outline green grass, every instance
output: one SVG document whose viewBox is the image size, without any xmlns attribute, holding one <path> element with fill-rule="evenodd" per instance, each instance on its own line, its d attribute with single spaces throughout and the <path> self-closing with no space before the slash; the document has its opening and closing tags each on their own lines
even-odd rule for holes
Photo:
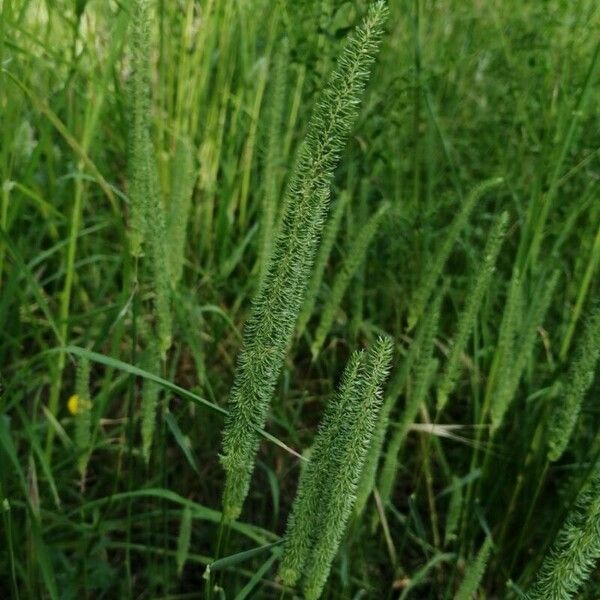
<svg viewBox="0 0 600 600">
<path fill-rule="evenodd" d="M 600 78 L 600 8 L 596 1 L 390 0 L 381 50 L 356 83 L 336 62 L 370 2 L 316 1 L 147 0 L 148 22 L 134 0 L 0 0 L 0 598 L 276 599 L 309 596 L 333 599 L 572 598 L 599 598 L 597 500 L 600 447 L 598 305 L 600 294 Z M 277 576 L 287 553 L 286 529 L 300 481 L 320 510 L 306 536 L 324 561 L 310 561 L 295 591 Z M 393 340 L 392 368 L 382 396 L 362 382 L 348 414 L 335 410 L 345 367 L 378 347 L 380 337 Z M 223 429 L 236 419 L 247 436 L 243 473 L 251 473 L 247 495 L 224 517 Z M 245 373 L 261 395 L 261 410 L 228 402 L 243 347 L 261 354 Z M 350 442 L 362 407 L 383 405 L 363 418 L 368 435 Z M 72 415 L 68 400 L 77 392 L 84 410 Z M 252 334 L 280 310 L 258 343 Z M 335 116 L 333 137 L 323 134 Z"/>
</svg>

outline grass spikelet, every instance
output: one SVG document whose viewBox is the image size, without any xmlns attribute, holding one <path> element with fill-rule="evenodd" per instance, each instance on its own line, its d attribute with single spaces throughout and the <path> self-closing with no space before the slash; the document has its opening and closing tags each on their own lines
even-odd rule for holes
<svg viewBox="0 0 600 600">
<path fill-rule="evenodd" d="M 195 180 L 195 172 L 193 152 L 193 147 L 187 139 L 183 138 L 177 141 L 172 173 L 171 199 L 170 203 L 166 229 L 167 229 L 168 251 L 170 275 L 172 285 L 176 287 L 180 280 L 182 275 L 187 228 L 191 203 Z"/>
<path fill-rule="evenodd" d="M 333 205 L 330 216 L 326 225 L 323 235 L 316 257 L 315 262 L 303 305 L 298 318 L 296 330 L 299 337 L 304 331 L 313 312 L 322 282 L 324 273 L 340 226 L 341 221 L 350 198 L 350 194 L 346 191 L 343 191 Z"/>
<path fill-rule="evenodd" d="M 516 334 L 520 324 L 522 308 L 522 289 L 521 278 L 519 270 L 515 269 L 512 275 L 506 300 L 499 332 L 497 346 L 488 383 L 488 393 L 492 394 L 490 407 L 492 422 L 501 420 L 501 407 L 505 404 L 504 398 L 509 393 L 510 377 L 515 351 L 515 342 Z"/>
<path fill-rule="evenodd" d="M 442 297 L 441 292 L 434 301 L 431 308 L 421 326 L 423 333 L 419 336 L 420 342 L 414 368 L 414 384 L 408 398 L 401 417 L 400 425 L 395 431 L 388 445 L 379 480 L 379 491 L 382 502 L 385 506 L 389 502 L 395 482 L 398 468 L 398 456 L 409 427 L 413 423 L 419 408 L 426 395 L 438 365 L 438 361 L 432 358 L 435 336 L 438 329 Z"/>
<path fill-rule="evenodd" d="M 413 297 L 409 308 L 408 323 L 409 330 L 414 327 L 425 309 L 431 295 L 442 272 L 443 268 L 460 233 L 466 224 L 472 212 L 480 199 L 489 191 L 499 186 L 504 181 L 499 176 L 485 181 L 474 188 L 463 203 L 450 225 L 446 235 L 432 259 L 425 276 L 416 290 Z"/>
<path fill-rule="evenodd" d="M 483 258 L 479 266 L 475 280 L 468 292 L 466 304 L 459 318 L 456 333 L 444 371 L 437 389 L 437 405 L 438 411 L 442 411 L 446 405 L 448 397 L 453 391 L 461 371 L 461 356 L 470 337 L 484 295 L 489 286 L 495 267 L 496 262 L 506 231 L 508 216 L 505 211 L 496 220 L 491 229 L 488 241 L 485 248 Z"/>
<path fill-rule="evenodd" d="M 165 236 L 165 225 L 161 202 L 156 193 L 154 193 L 152 203 L 155 208 L 154 217 L 149 224 L 149 231 L 152 235 L 151 252 L 155 295 L 154 302 L 156 309 L 158 341 L 160 355 L 164 358 L 172 343 L 172 307 L 171 303 L 172 289 L 169 279 L 167 256 L 167 248 Z M 157 190 L 157 180 L 153 189 Z"/>
<path fill-rule="evenodd" d="M 361 399 L 357 397 L 361 391 L 360 370 L 364 362 L 364 352 L 354 352 L 344 371 L 338 392 L 328 403 L 311 451 L 309 461 L 302 471 L 297 492 L 287 526 L 284 551 L 279 572 L 282 579 L 286 585 L 293 586 L 297 583 L 312 547 L 321 517 L 321 510 L 323 506 L 323 497 L 341 442 L 347 434 L 350 410 Z"/>
<path fill-rule="evenodd" d="M 593 382 L 596 366 L 600 357 L 600 307 L 596 307 L 585 324 L 581 339 L 566 376 L 566 383 L 561 400 L 556 406 L 551 417 L 548 444 L 548 460 L 555 461 L 562 456 L 566 448 L 578 418 L 584 396 Z"/>
<path fill-rule="evenodd" d="M 515 353 L 506 357 L 507 373 L 499 382 L 498 393 L 494 396 L 491 407 L 492 430 L 497 430 L 500 426 L 505 415 L 514 397 L 527 363 L 531 356 L 537 337 L 538 328 L 542 325 L 559 278 L 558 272 L 554 272 L 541 291 L 535 298 L 522 328 L 522 332 L 515 345 Z"/>
<path fill-rule="evenodd" d="M 320 350 L 333 324 L 335 313 L 341 302 L 350 281 L 358 268 L 362 264 L 370 244 L 378 229 L 381 220 L 390 207 L 389 203 L 384 202 L 361 230 L 349 249 L 348 254 L 341 267 L 335 279 L 330 293 L 322 310 L 320 319 L 311 348 L 311 352 L 313 360 L 317 358 Z"/>
<path fill-rule="evenodd" d="M 558 535 L 554 545 L 545 559 L 534 583 L 525 596 L 525 600 L 567 600 L 578 597 L 578 590 L 588 578 L 600 556 L 600 470 L 597 466 L 588 486 L 580 494 L 575 505 Z"/>
<path fill-rule="evenodd" d="M 91 411 L 92 405 L 89 385 L 90 375 L 90 364 L 88 360 L 83 358 L 78 361 L 76 377 L 76 388 L 75 425 L 75 443 L 78 453 L 78 458 L 77 462 L 80 475 L 83 482 L 89 459 L 89 453 L 91 441 Z"/>
<path fill-rule="evenodd" d="M 192 525 L 192 512 L 190 506 L 186 505 L 183 510 L 180 524 L 180 528 L 177 543 L 176 557 L 177 571 L 178 575 L 181 576 L 188 557 L 191 539 Z"/>
<path fill-rule="evenodd" d="M 148 184 L 149 180 L 148 165 L 145 154 L 146 148 L 146 138 L 150 122 L 150 67 L 148 58 L 149 52 L 149 22 L 147 4 L 147 0 L 135 0 L 132 4 L 132 29 L 131 34 L 133 75 L 131 86 L 131 102 L 133 113 L 130 156 L 130 184 L 129 191 L 130 201 L 129 210 L 130 214 L 129 223 L 130 251 L 133 256 L 141 256 L 147 225 L 146 217 L 147 207 Z"/>
<path fill-rule="evenodd" d="M 355 405 L 351 407 L 349 416 L 350 424 L 345 434 L 332 449 L 335 462 L 334 470 L 330 472 L 329 492 L 325 494 L 326 504 L 322 510 L 322 520 L 316 532 L 317 538 L 311 551 L 306 569 L 304 591 L 306 600 L 314 600 L 319 598 L 329 574 L 332 562 L 336 554 L 355 501 L 355 494 L 381 405 L 382 395 L 382 387 L 389 371 L 392 352 L 392 344 L 389 338 L 381 338 L 370 349 L 364 362 L 363 379 L 360 394 L 354 397 Z"/>
<path fill-rule="evenodd" d="M 171 289 L 166 239 L 165 212 L 159 194 L 159 183 L 153 147 L 150 135 L 150 113 L 149 16 L 147 0 L 135 0 L 133 4 L 132 38 L 133 63 L 135 71 L 132 87 L 134 114 L 130 161 L 131 167 L 132 203 L 131 244 L 132 252 L 136 257 L 141 254 L 142 242 L 146 234 L 149 238 L 151 266 L 155 296 L 154 301 L 156 309 L 160 353 L 163 357 L 171 345 L 172 338 Z"/>
<path fill-rule="evenodd" d="M 286 195 L 282 223 L 274 245 L 273 256 L 245 328 L 243 348 L 238 360 L 235 378 L 229 401 L 230 410 L 224 432 L 222 463 L 226 472 L 223 506 L 225 519 L 237 519 L 248 490 L 258 444 L 257 429 L 262 428 L 266 420 L 271 398 L 283 360 L 291 339 L 309 276 L 314 254 L 327 212 L 331 178 L 356 116 L 358 105 L 380 42 L 387 10 L 383 3 L 378 2 L 372 5 L 366 18 L 346 45 L 336 68 L 315 109 Z"/>
<path fill-rule="evenodd" d="M 142 448 L 142 455 L 147 465 L 149 461 L 156 422 L 156 416 L 158 400 L 161 388 L 157 383 L 146 378 L 143 383 L 141 403 L 141 426 Z M 159 353 L 155 343 L 151 343 L 145 366 L 146 371 L 156 374 L 160 373 L 161 362 Z"/>
<path fill-rule="evenodd" d="M 457 536 L 456 534 L 462 508 L 463 496 L 463 487 L 459 479 L 454 475 L 452 482 L 452 487 L 446 520 L 444 542 L 447 547 L 450 544 L 455 540 Z"/>
<path fill-rule="evenodd" d="M 455 597 L 455 600 L 472 600 L 483 577 L 492 547 L 492 543 L 491 538 L 487 537 L 474 560 L 467 567 L 463 580 Z"/>
</svg>

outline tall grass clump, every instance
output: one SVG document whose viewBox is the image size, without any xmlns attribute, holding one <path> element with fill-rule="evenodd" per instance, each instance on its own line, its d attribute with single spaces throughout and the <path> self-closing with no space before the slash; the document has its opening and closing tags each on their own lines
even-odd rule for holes
<svg viewBox="0 0 600 600">
<path fill-rule="evenodd" d="M 588 485 L 600 455 L 599 364 L 600 233 L 598 107 L 600 103 L 600 4 L 597 0 L 493 1 L 399 0 L 386 8 L 376 0 L 95 0 L 0 0 L 0 600 L 95 598 L 177 598 L 287 600 L 294 598 L 410 600 L 515 600 L 529 594 L 599 600 L 600 574 L 591 541 L 598 484 Z M 393 368 L 384 376 L 391 345 L 393 341 Z"/>
<path fill-rule="evenodd" d="M 559 533 L 552 548 L 545 558 L 541 568 L 532 587 L 525 595 L 525 600 L 568 600 L 579 597 L 577 593 L 594 569 L 600 555 L 600 469 L 596 466 L 590 482 L 579 495 L 575 505 Z"/>
<path fill-rule="evenodd" d="M 388 373 L 393 343 L 387 338 L 381 338 L 369 351 L 366 356 L 356 353 L 352 357 L 344 374 L 339 394 L 327 408 L 311 454 L 310 463 L 303 472 L 288 524 L 280 573 L 286 585 L 294 585 L 304 571 L 304 593 L 307 600 L 319 598 L 321 593 L 353 507 L 357 487 L 381 405 L 382 386 Z"/>
<path fill-rule="evenodd" d="M 258 430 L 263 427 L 267 417 L 270 401 L 302 302 L 312 263 L 329 204 L 329 188 L 333 172 L 357 114 L 357 108 L 381 39 L 387 8 L 382 2 L 376 2 L 347 44 L 313 114 L 286 194 L 283 217 L 263 284 L 253 302 L 252 309 L 245 327 L 243 347 L 238 360 L 235 378 L 229 401 L 230 408 L 224 432 L 222 462 L 226 472 L 223 508 L 226 519 L 235 519 L 239 515 L 248 490 L 258 444 Z"/>
<path fill-rule="evenodd" d="M 584 326 L 581 338 L 565 378 L 565 384 L 559 395 L 560 399 L 553 411 L 550 423 L 548 443 L 548 460 L 557 461 L 563 455 L 576 424 L 585 394 L 593 382 L 597 364 L 600 357 L 600 307 L 596 306 Z"/>
</svg>

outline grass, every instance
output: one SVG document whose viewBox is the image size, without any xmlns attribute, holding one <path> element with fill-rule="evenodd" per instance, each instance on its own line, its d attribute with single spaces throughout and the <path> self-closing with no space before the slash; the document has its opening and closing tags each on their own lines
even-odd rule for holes
<svg viewBox="0 0 600 600">
<path fill-rule="evenodd" d="M 354 91 L 341 90 L 350 63 L 335 64 L 367 12 L 368 2 L 164 0 L 127 1 L 5 0 L 0 3 L 0 511 L 0 598 L 290 598 L 304 593 L 325 598 L 599 598 L 597 504 L 600 414 L 594 401 L 600 392 L 597 338 L 600 258 L 599 139 L 600 9 L 593 0 L 533 2 L 391 0 L 380 50 Z M 291 539 L 285 525 L 299 503 L 298 484 L 321 502 L 305 537 L 324 560 L 310 561 L 295 591 L 279 577 Z M 249 362 L 250 391 L 267 368 L 260 415 L 229 402 L 239 357 L 258 343 L 252 333 L 277 310 L 281 313 L 259 344 L 277 346 L 276 361 Z M 347 415 L 335 411 L 346 367 L 377 351 L 382 336 L 393 341 L 392 368 L 381 394 L 362 382 Z M 223 430 L 236 419 L 248 437 L 242 497 L 224 517 Z M 338 114 L 336 137 L 318 165 L 309 161 L 328 144 L 324 127 Z M 365 422 L 364 444 L 347 440 Z"/>
</svg>

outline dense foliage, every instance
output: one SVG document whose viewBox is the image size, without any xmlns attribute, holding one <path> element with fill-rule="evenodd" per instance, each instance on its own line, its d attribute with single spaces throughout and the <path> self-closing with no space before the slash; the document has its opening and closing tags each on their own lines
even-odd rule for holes
<svg viewBox="0 0 600 600">
<path fill-rule="evenodd" d="M 597 404 L 600 390 L 600 125 L 600 7 L 596 0 L 479 0 L 353 0 L 0 0 L 0 598 L 401 598 L 597 599 L 600 595 L 600 415 Z"/>
</svg>

